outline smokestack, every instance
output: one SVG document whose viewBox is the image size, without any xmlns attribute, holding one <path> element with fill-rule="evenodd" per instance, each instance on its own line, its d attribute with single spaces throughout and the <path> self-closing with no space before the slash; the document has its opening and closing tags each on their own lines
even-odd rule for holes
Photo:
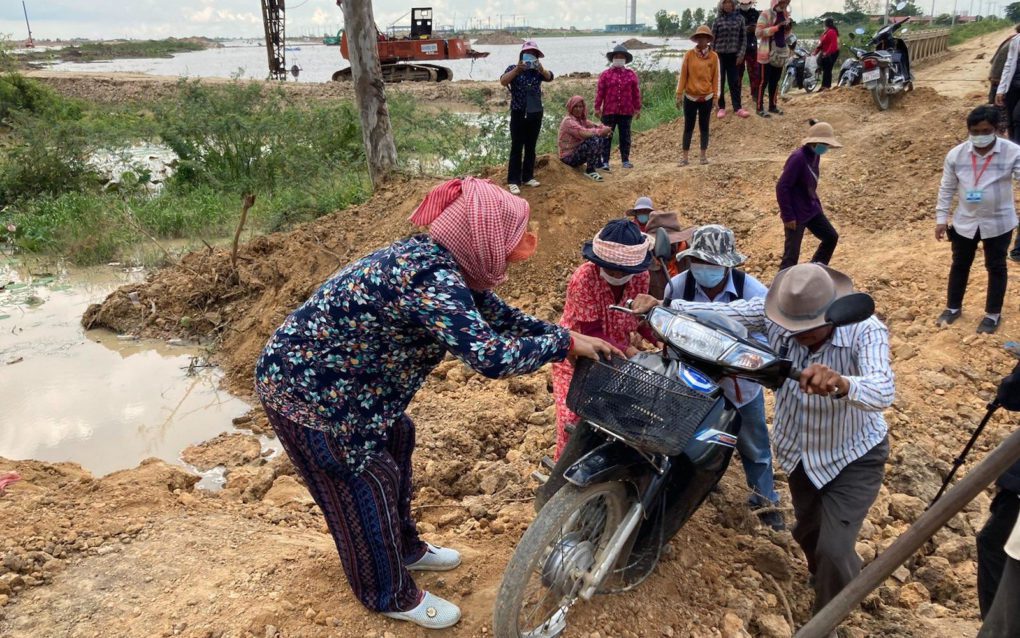
<svg viewBox="0 0 1020 638">
<path fill-rule="evenodd" d="M 636 10 L 637 0 L 631 0 L 630 23 L 632 25 L 637 23 L 636 14 Z"/>
</svg>

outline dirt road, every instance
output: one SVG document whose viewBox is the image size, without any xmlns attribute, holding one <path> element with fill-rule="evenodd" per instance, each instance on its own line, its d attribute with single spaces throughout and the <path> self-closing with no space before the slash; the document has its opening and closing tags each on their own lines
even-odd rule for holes
<svg viewBox="0 0 1020 638">
<path fill-rule="evenodd" d="M 691 224 L 722 222 L 734 227 L 751 272 L 768 281 L 775 274 L 783 242 L 772 189 L 786 156 L 803 136 L 810 117 L 831 121 L 846 147 L 823 158 L 821 197 L 842 238 L 832 265 L 852 275 L 858 287 L 871 293 L 891 331 L 898 400 L 888 414 L 893 450 L 884 487 L 864 527 L 857 550 L 867 561 L 890 544 L 924 508 L 1011 361 L 1000 345 L 1020 338 L 1019 281 L 1012 273 L 1003 327 L 996 336 L 976 336 L 985 286 L 977 268 L 961 322 L 943 331 L 932 326 L 943 302 L 950 248 L 933 240 L 934 204 L 944 153 L 966 135 L 963 118 L 976 101 L 953 92 L 943 76 L 950 67 L 971 78 L 986 72 L 974 44 L 919 72 L 919 89 L 891 111 L 880 114 L 860 89 L 793 97 L 783 118 L 713 121 L 712 166 L 677 168 L 680 122 L 637 137 L 633 170 L 594 185 L 553 159 L 544 157 L 537 176 L 544 186 L 526 192 L 543 237 L 537 257 L 513 271 L 503 295 L 540 317 L 556 319 L 567 275 L 580 263 L 579 244 L 644 193 Z M 327 637 L 390 638 L 435 635 L 367 613 L 352 599 L 317 511 L 282 460 L 231 467 L 226 491 L 213 494 L 193 490 L 193 477 L 158 462 L 96 480 L 74 466 L 0 460 L 0 471 L 17 468 L 26 478 L 0 497 L 0 635 L 16 638 L 51 636 Z M 409 409 L 419 426 L 415 507 L 426 538 L 463 549 L 466 563 L 454 572 L 423 577 L 420 584 L 461 604 L 465 619 L 445 636 L 484 637 L 504 564 L 531 516 L 529 474 L 554 442 L 548 372 L 510 381 L 486 381 L 455 362 L 445 362 Z M 180 316 L 193 316 L 192 330 L 221 339 L 220 359 L 233 390 L 249 393 L 252 363 L 270 331 L 340 264 L 408 232 L 407 213 L 433 183 L 419 180 L 393 184 L 364 205 L 286 233 L 256 239 L 243 250 L 239 285 L 222 279 L 229 257 L 221 252 L 188 256 L 183 268 L 158 272 L 148 282 L 124 289 L 88 315 L 88 321 L 135 334 L 168 335 Z M 735 463 L 716 493 L 672 542 L 657 572 L 636 591 L 579 607 L 566 636 L 576 638 L 787 636 L 810 615 L 805 561 L 788 533 L 774 534 L 755 527 L 746 509 L 742 470 Z M 984 521 L 989 498 L 984 494 L 851 617 L 847 636 L 973 637 L 977 630 L 974 534 Z M 1003 416 L 992 423 L 971 458 L 979 458 L 1015 425 Z M 138 291 L 144 316 L 126 296 Z"/>
</svg>

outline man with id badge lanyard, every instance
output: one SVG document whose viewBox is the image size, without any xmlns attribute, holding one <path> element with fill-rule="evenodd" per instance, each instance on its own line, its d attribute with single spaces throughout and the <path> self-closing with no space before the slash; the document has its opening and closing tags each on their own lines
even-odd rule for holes
<svg viewBox="0 0 1020 638">
<path fill-rule="evenodd" d="M 936 239 L 940 241 L 948 237 L 952 247 L 952 264 L 949 275 L 947 307 L 937 319 L 937 325 L 946 326 L 955 322 L 962 314 L 962 304 L 979 241 L 983 246 L 985 266 L 988 273 L 988 287 L 984 317 L 976 328 L 978 333 L 994 333 L 1001 322 L 1001 312 L 1007 286 L 1007 254 L 1017 219 L 1013 194 L 1013 179 L 1020 179 L 1020 146 L 996 135 L 1000 117 L 999 110 L 988 104 L 973 109 L 966 119 L 970 138 L 947 153 L 936 208 Z M 949 211 L 955 194 L 958 204 L 950 220 Z"/>
</svg>

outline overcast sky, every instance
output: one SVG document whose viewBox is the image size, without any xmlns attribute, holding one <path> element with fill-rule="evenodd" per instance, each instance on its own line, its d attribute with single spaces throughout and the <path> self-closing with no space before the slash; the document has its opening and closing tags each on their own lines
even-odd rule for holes
<svg viewBox="0 0 1020 638">
<path fill-rule="evenodd" d="M 100 38 L 153 38 L 197 36 L 233 36 L 256 37 L 262 34 L 260 0 L 179 0 L 175 2 L 147 0 L 26 0 L 34 36 L 39 39 L 79 37 Z M 462 26 L 471 18 L 497 26 L 501 19 L 506 26 L 516 17 L 517 23 L 543 27 L 570 26 L 589 28 L 624 22 L 625 0 L 432 0 L 437 24 Z M 333 0 L 289 0 L 287 29 L 292 34 L 335 31 L 342 23 L 340 10 Z M 409 19 L 401 17 L 414 5 L 430 4 L 421 0 L 376 0 L 373 4 L 378 25 L 383 28 L 394 22 L 405 24 Z M 26 35 L 20 0 L 0 0 L 0 33 L 21 41 Z M 638 21 L 653 25 L 655 12 L 661 8 L 679 12 L 686 8 L 714 6 L 714 0 L 671 2 L 664 0 L 638 0 Z M 807 17 L 842 8 L 842 0 L 793 0 L 793 14 Z M 935 0 L 936 13 L 952 11 L 954 0 Z M 974 0 L 959 0 L 960 11 L 964 14 Z M 926 12 L 930 10 L 931 0 L 916 0 Z"/>
</svg>

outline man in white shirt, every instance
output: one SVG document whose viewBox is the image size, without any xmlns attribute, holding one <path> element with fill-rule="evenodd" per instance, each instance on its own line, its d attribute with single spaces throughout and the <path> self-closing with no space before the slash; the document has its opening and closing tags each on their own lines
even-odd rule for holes
<svg viewBox="0 0 1020 638">
<path fill-rule="evenodd" d="M 738 269 L 747 258 L 736 250 L 734 233 L 722 225 L 706 225 L 694 230 L 689 249 L 676 255 L 676 259 L 690 259 L 690 269 L 672 278 L 665 287 L 664 297 L 667 305 L 674 299 L 696 302 L 728 303 L 740 299 L 747 300 L 766 297 L 768 289 L 755 278 Z M 720 382 L 723 391 L 740 412 L 741 426 L 736 446 L 744 469 L 747 484 L 751 491 L 748 503 L 752 510 L 763 509 L 769 510 L 758 515 L 761 522 L 777 531 L 785 530 L 785 523 L 781 513 L 773 507 L 778 504 L 779 496 L 775 489 L 771 449 L 767 425 L 763 389 L 759 384 L 745 380 L 727 378 Z M 751 336 L 765 343 L 765 335 L 757 334 Z"/>
<path fill-rule="evenodd" d="M 988 273 L 988 289 L 985 307 L 986 314 L 977 327 L 977 333 L 995 333 L 1001 321 L 1001 312 L 1007 286 L 1007 257 L 1013 230 L 1018 225 L 1013 195 L 1013 180 L 1020 178 L 1020 146 L 995 135 L 1000 119 L 1000 111 L 991 105 L 982 105 L 974 109 L 966 118 L 970 139 L 947 153 L 936 208 L 936 239 L 940 241 L 948 237 L 952 246 L 952 264 L 949 275 L 947 307 L 937 319 L 937 325 L 946 326 L 955 322 L 962 314 L 962 305 L 978 244 L 983 244 L 985 267 Z M 950 208 L 954 196 L 959 200 L 950 220 Z"/>
<path fill-rule="evenodd" d="M 804 551 L 814 580 L 815 597 L 814 608 L 817 612 L 860 572 L 861 562 L 855 550 L 857 535 L 881 486 L 889 450 L 887 426 L 882 414 L 894 401 L 895 387 L 890 361 L 888 329 L 875 317 L 848 326 L 834 327 L 825 321 L 825 312 L 834 301 L 853 292 L 853 282 L 845 275 L 820 264 L 801 264 L 779 272 L 765 299 L 737 300 L 728 304 L 673 301 L 672 306 L 686 311 L 711 310 L 743 324 L 751 332 L 765 333 L 772 349 L 785 354 L 802 373 L 799 384 L 788 380 L 776 393 L 773 438 L 775 456 L 788 475 L 796 522 L 793 535 Z M 659 302 L 643 294 L 633 301 L 632 309 L 645 312 Z"/>
</svg>

